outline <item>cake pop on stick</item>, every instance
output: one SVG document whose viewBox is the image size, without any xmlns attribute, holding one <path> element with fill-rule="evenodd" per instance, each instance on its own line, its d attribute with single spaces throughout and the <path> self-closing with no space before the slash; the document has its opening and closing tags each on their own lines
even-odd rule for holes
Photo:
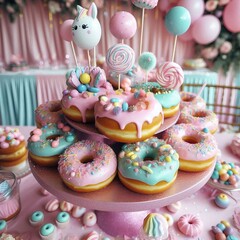
<svg viewBox="0 0 240 240">
<path fill-rule="evenodd" d="M 140 44 L 139 51 L 139 55 L 143 54 L 142 53 L 143 37 L 144 23 L 145 13 L 145 9 L 153 9 L 158 4 L 158 0 L 132 0 L 132 3 L 136 6 L 140 8 L 142 8 L 142 12 L 141 25 Z"/>
<path fill-rule="evenodd" d="M 177 37 L 180 35 L 181 35 L 187 31 L 190 26 L 191 22 L 191 16 L 188 10 L 185 8 L 181 6 L 176 6 L 169 10 L 165 18 L 165 26 L 168 31 L 169 32 L 175 36 L 173 49 L 172 58 L 172 62 L 174 62 L 176 50 L 177 41 Z"/>
<path fill-rule="evenodd" d="M 72 51 L 73 53 L 74 58 L 76 66 L 78 66 L 78 64 L 75 50 L 73 45 L 72 32 L 72 28 L 73 20 L 71 19 L 67 19 L 69 20 L 65 20 L 62 24 L 60 28 L 60 34 L 63 39 L 64 40 L 68 42 L 70 42 Z"/>
<path fill-rule="evenodd" d="M 118 90 L 120 90 L 120 74 L 127 73 L 132 67 L 135 61 L 135 54 L 133 49 L 127 45 L 125 44 L 116 44 L 107 50 L 106 62 L 109 68 L 115 72 L 118 73 Z"/>
<path fill-rule="evenodd" d="M 72 25 L 72 30 L 73 40 L 78 47 L 80 48 L 88 51 L 88 57 L 89 69 L 91 65 L 90 54 L 89 50 L 95 48 L 99 42 L 101 37 L 101 27 L 100 23 L 97 18 L 97 8 L 95 4 L 96 3 L 91 3 L 89 10 L 85 9 L 78 5 L 77 10 L 78 14 L 74 21 Z M 96 59 L 94 59 L 94 63 L 96 63 Z"/>
</svg>

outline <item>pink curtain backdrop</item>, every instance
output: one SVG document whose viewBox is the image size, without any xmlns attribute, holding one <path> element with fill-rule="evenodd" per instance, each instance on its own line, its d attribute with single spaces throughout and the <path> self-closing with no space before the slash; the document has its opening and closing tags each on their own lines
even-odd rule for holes
<svg viewBox="0 0 240 240">
<path fill-rule="evenodd" d="M 0 59 L 5 65 L 9 63 L 13 54 L 22 56 L 27 61 L 29 65 L 37 67 L 47 67 L 51 66 L 58 67 L 61 65 L 70 66 L 74 66 L 74 60 L 71 48 L 70 43 L 62 40 L 59 31 L 62 22 L 67 19 L 66 17 L 56 13 L 50 21 L 48 7 L 41 1 L 35 1 L 27 0 L 23 12 L 14 23 L 10 23 L 6 12 L 0 13 L 0 27 L 1 31 L 0 38 Z M 166 60 L 170 62 L 172 54 L 174 39 L 166 30 L 164 26 L 164 19 L 158 7 L 154 9 L 145 11 L 145 17 L 143 47 L 143 51 L 150 51 L 155 54 L 159 62 Z M 120 5 L 119 1 L 106 1 L 104 8 L 98 10 L 98 18 L 102 26 L 102 38 L 96 50 L 98 55 L 105 56 L 107 49 L 118 41 L 110 32 L 109 27 L 109 22 L 112 15 L 117 11 L 123 10 L 131 12 L 136 18 L 138 25 L 138 29 L 135 35 L 132 39 L 126 41 L 125 43 L 130 45 L 134 49 L 137 57 L 139 52 L 140 27 L 141 19 L 141 9 L 133 10 L 130 0 L 128 4 Z M 193 42 L 182 42 L 178 39 L 175 61 L 181 65 L 185 58 L 189 58 L 193 56 Z M 86 57 L 86 52 L 79 49 L 75 46 L 77 52 L 78 62 L 85 65 Z"/>
</svg>

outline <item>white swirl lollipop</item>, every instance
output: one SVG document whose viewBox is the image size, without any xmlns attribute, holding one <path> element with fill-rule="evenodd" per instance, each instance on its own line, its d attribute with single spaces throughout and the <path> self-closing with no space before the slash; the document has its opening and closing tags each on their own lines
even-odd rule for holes
<svg viewBox="0 0 240 240">
<path fill-rule="evenodd" d="M 166 62 L 162 64 L 161 64 L 157 70 L 156 76 L 157 80 L 158 83 L 163 87 L 169 89 L 179 89 L 182 84 L 183 84 L 184 78 L 184 74 L 182 68 L 177 63 L 171 62 Z"/>
</svg>

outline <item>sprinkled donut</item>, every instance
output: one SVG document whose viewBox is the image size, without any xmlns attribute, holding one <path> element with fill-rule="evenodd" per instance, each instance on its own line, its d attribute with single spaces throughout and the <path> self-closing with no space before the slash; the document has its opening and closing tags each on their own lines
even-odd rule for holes
<svg viewBox="0 0 240 240">
<path fill-rule="evenodd" d="M 68 126 L 61 123 L 56 124 L 49 124 L 42 128 L 41 129 L 37 128 L 31 132 L 31 136 L 28 140 L 29 158 L 34 162 L 41 166 L 56 166 L 59 159 L 59 155 L 64 152 L 65 149 L 74 143 L 77 139 L 76 135 L 73 130 Z"/>
<path fill-rule="evenodd" d="M 95 105 L 94 111 L 95 115 L 95 125 L 98 130 L 103 134 L 112 140 L 119 142 L 130 143 L 144 140 L 154 135 L 159 129 L 163 122 L 163 113 L 161 104 L 155 99 L 152 93 L 147 93 L 143 90 L 139 90 L 139 91 L 132 93 L 131 92 L 127 93 L 125 92 L 117 94 L 105 96 L 101 96 L 98 101 Z"/>
<path fill-rule="evenodd" d="M 163 135 L 163 139 L 175 149 L 179 155 L 180 167 L 179 169 L 184 171 L 195 172 L 202 171 L 210 167 L 215 161 L 218 149 L 216 140 L 212 134 L 201 131 L 195 127 L 191 124 L 177 124 L 166 130 Z"/>
<path fill-rule="evenodd" d="M 116 156 L 113 150 L 107 145 L 101 142 L 88 140 L 84 140 L 76 143 L 71 146 L 60 156 L 60 160 L 58 164 L 58 169 L 60 176 L 65 184 L 71 189 L 78 192 L 88 192 L 97 190 L 102 188 L 106 186 L 111 183 L 114 178 L 116 174 L 117 165 L 117 161 Z"/>
<path fill-rule="evenodd" d="M 177 225 L 179 229 L 184 235 L 192 237 L 196 237 L 199 236 L 202 231 L 203 225 L 202 221 L 198 216 L 190 214 L 186 214 L 182 216 L 181 216 L 177 222 Z"/>
<path fill-rule="evenodd" d="M 215 113 L 211 111 L 206 109 L 204 110 L 199 110 L 192 108 L 188 108 L 186 107 L 182 109 L 179 117 L 178 122 L 179 123 L 193 124 L 195 127 L 199 128 L 200 132 L 202 130 L 209 131 L 213 134 L 217 131 L 218 127 L 218 119 Z"/>
<path fill-rule="evenodd" d="M 197 110 L 202 110 L 206 108 L 206 104 L 204 100 L 204 99 L 199 96 L 197 96 L 197 94 L 189 92 L 180 92 L 181 101 L 180 104 L 180 109 L 185 108 L 183 107 L 193 108 Z"/>
<path fill-rule="evenodd" d="M 126 187 L 133 191 L 146 194 L 150 194 L 162 192 L 167 189 L 172 185 L 176 178 L 179 165 L 178 155 L 174 149 L 163 141 L 155 137 L 153 137 L 145 141 L 132 144 L 127 144 L 122 147 L 122 151 L 119 153 L 118 164 L 118 174 L 121 181 Z"/>
<path fill-rule="evenodd" d="M 35 118 L 36 126 L 39 128 L 41 128 L 46 125 L 50 123 L 55 123 L 62 122 L 63 118 L 63 113 L 61 109 L 61 105 L 60 100 L 55 100 L 57 101 L 50 101 L 40 105 L 36 108 L 35 113 Z"/>
</svg>

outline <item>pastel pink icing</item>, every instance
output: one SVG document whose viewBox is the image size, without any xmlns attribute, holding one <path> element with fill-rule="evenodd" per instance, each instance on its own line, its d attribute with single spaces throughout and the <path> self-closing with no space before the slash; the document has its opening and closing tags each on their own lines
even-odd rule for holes
<svg viewBox="0 0 240 240">
<path fill-rule="evenodd" d="M 59 203 L 58 199 L 52 199 L 48 201 L 45 206 L 45 210 L 49 212 L 51 212 L 56 211 L 59 207 Z"/>
<path fill-rule="evenodd" d="M 212 133 L 216 131 L 218 127 L 218 119 L 215 113 L 211 111 L 206 109 L 204 110 L 199 110 L 197 109 L 184 107 L 181 111 L 178 121 L 178 123 L 187 123 L 192 124 L 200 130 L 202 130 L 205 128 L 206 128 Z"/>
<path fill-rule="evenodd" d="M 174 213 L 181 209 L 182 204 L 180 203 L 182 202 L 178 201 L 177 202 L 167 205 L 166 207 L 170 212 Z"/>
<path fill-rule="evenodd" d="M 182 216 L 181 216 L 177 222 L 177 225 L 180 231 L 187 236 L 194 237 L 195 237 L 199 236 L 202 230 L 203 226 L 203 224 L 201 220 L 198 216 L 191 214 L 186 214 Z"/>
<path fill-rule="evenodd" d="M 117 166 L 117 161 L 116 156 L 113 150 L 107 145 L 102 142 L 93 141 L 87 140 L 82 140 L 70 146 L 60 157 L 58 165 L 58 170 L 61 177 L 71 183 L 75 186 L 85 186 L 93 184 L 97 184 L 106 180 L 110 177 L 116 172 Z M 90 156 L 93 160 L 85 163 L 80 160 Z"/>
<path fill-rule="evenodd" d="M 188 92 L 180 92 L 181 101 L 180 104 L 180 109 L 185 108 L 183 107 L 194 108 L 196 110 L 204 110 L 206 107 L 206 103 L 203 98 L 202 99 L 199 95 L 198 97 L 197 94 Z"/>
<path fill-rule="evenodd" d="M 0 219 L 6 219 L 13 215 L 19 210 L 20 206 L 19 200 L 16 196 L 15 198 L 10 198 L 5 201 L 4 202 L 4 203 L 0 205 Z"/>
<path fill-rule="evenodd" d="M 135 93 L 108 95 L 105 102 L 98 101 L 96 104 L 94 109 L 95 119 L 98 117 L 102 118 L 105 117 L 113 120 L 117 122 L 122 130 L 126 127 L 127 124 L 131 123 L 135 123 L 137 128 L 137 135 L 140 139 L 142 135 L 142 127 L 144 122 L 152 123 L 153 119 L 161 114 L 163 117 L 163 112 L 161 104 L 156 100 L 152 92 L 145 93 L 144 91 L 140 91 L 138 99 L 135 97 Z M 116 97 L 120 101 L 118 102 L 120 109 L 125 101 L 129 106 L 131 105 L 133 109 L 130 111 L 122 111 L 118 114 L 115 114 L 113 110 L 114 106 L 113 102 L 112 104 L 110 99 L 116 99 Z M 162 122 L 163 124 L 163 119 Z"/>
<path fill-rule="evenodd" d="M 202 161 L 207 160 L 217 155 L 217 149 L 218 151 L 217 143 L 213 135 L 209 133 L 205 133 L 192 125 L 193 124 L 177 124 L 166 130 L 163 135 L 163 139 L 174 148 L 179 155 L 180 160 L 181 159 L 195 161 Z M 187 136 L 193 138 L 198 142 L 194 144 L 188 143 L 182 139 Z"/>
</svg>

